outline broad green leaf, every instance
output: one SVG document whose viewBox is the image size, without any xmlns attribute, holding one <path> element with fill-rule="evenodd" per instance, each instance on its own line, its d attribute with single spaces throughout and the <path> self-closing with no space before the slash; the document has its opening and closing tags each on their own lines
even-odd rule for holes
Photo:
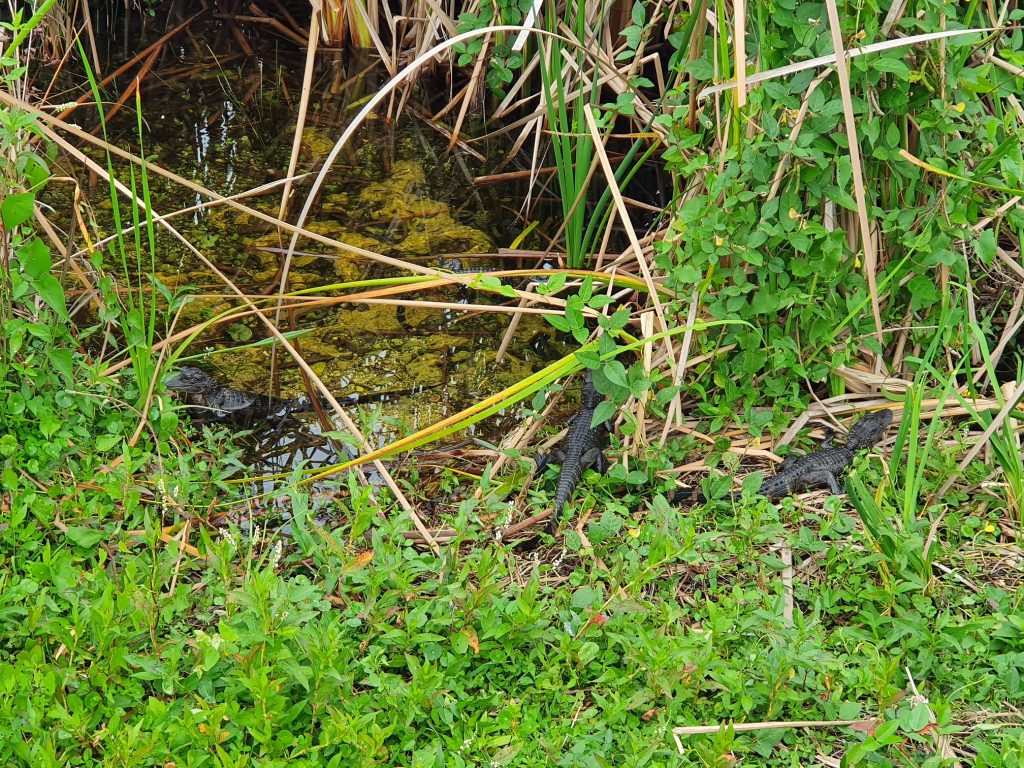
<svg viewBox="0 0 1024 768">
<path fill-rule="evenodd" d="M 121 441 L 122 437 L 118 435 L 105 434 L 97 436 L 95 443 L 96 443 L 96 450 L 100 452 L 108 451 Z"/>
<path fill-rule="evenodd" d="M 556 315 L 546 315 L 545 317 L 549 323 L 559 331 L 565 333 L 570 331 L 570 325 L 564 316 Z"/>
<path fill-rule="evenodd" d="M 568 277 L 567 273 L 563 272 L 558 272 L 546 280 L 546 287 L 549 292 L 556 292 L 562 289 Z"/>
<path fill-rule="evenodd" d="M 10 230 L 22 224 L 32 216 L 35 197 L 33 193 L 26 192 L 6 196 L 0 206 L 0 216 L 6 229 Z"/>
<path fill-rule="evenodd" d="M 762 484 L 765 472 L 759 471 L 748 475 L 742 480 L 741 490 L 744 495 L 751 496 L 756 494 Z"/>
<path fill-rule="evenodd" d="M 47 407 L 41 409 L 38 415 L 40 432 L 48 439 L 53 437 L 61 428 L 62 422 L 58 416 L 51 410 Z"/>
<path fill-rule="evenodd" d="M 628 380 L 625 368 L 619 360 L 610 360 L 604 366 L 602 370 L 606 378 L 613 383 L 624 388 L 628 387 Z"/>
<path fill-rule="evenodd" d="M 632 22 L 639 27 L 643 27 L 646 19 L 646 13 L 644 4 L 638 0 L 632 7 L 631 16 Z"/>
<path fill-rule="evenodd" d="M 19 264 L 27 277 L 33 280 L 41 276 L 49 273 L 52 263 L 49 250 L 43 241 L 37 237 L 33 237 L 18 249 L 17 256 Z"/>
<path fill-rule="evenodd" d="M 909 68 L 901 59 L 893 57 L 882 57 L 873 62 L 872 67 L 878 71 L 895 74 L 904 80 L 909 79 L 910 72 Z"/>
<path fill-rule="evenodd" d="M 902 729 L 906 732 L 916 733 L 921 731 L 928 726 L 932 722 L 931 713 L 927 705 L 922 703 L 915 706 L 912 709 L 900 711 L 898 715 L 898 720 Z"/>
<path fill-rule="evenodd" d="M 85 548 L 91 548 L 107 537 L 108 533 L 100 528 L 99 530 L 82 526 L 69 526 L 67 530 L 67 538 L 75 545 Z"/>
<path fill-rule="evenodd" d="M 609 330 L 619 330 L 625 327 L 629 319 L 629 309 L 622 307 L 615 311 L 615 312 L 611 317 L 607 319 L 605 327 Z"/>
<path fill-rule="evenodd" d="M 71 350 L 64 348 L 48 348 L 46 353 L 54 368 L 64 379 L 67 384 L 71 384 L 73 377 L 73 362 Z"/>
<path fill-rule="evenodd" d="M 62 287 L 57 279 L 48 274 L 45 274 L 33 281 L 34 286 L 39 295 L 55 312 L 62 317 L 67 317 L 67 311 L 64 292 Z"/>
<path fill-rule="evenodd" d="M 975 249 L 978 255 L 985 264 L 991 265 L 996 255 L 996 239 L 993 229 L 986 229 L 979 236 L 975 244 Z"/>
<path fill-rule="evenodd" d="M 579 298 L 585 303 L 589 301 L 593 294 L 593 277 L 589 274 L 582 283 L 579 292 Z"/>
<path fill-rule="evenodd" d="M 579 609 L 591 606 L 599 599 L 599 594 L 593 587 L 585 586 L 576 590 L 573 594 L 571 601 L 572 608 Z"/>
<path fill-rule="evenodd" d="M 617 406 L 611 401 L 606 400 L 601 402 L 595 410 L 591 422 L 590 426 L 594 427 L 610 419 L 616 415 Z"/>
</svg>

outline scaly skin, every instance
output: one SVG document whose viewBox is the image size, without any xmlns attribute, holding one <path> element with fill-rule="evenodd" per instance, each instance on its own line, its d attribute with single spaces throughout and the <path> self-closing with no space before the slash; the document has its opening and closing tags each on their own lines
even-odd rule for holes
<svg viewBox="0 0 1024 768">
<path fill-rule="evenodd" d="M 252 394 L 219 384 L 215 378 L 198 368 L 185 366 L 176 375 L 166 381 L 165 385 L 170 390 L 190 395 L 195 405 L 202 406 L 215 412 L 215 417 L 232 416 L 247 418 L 282 417 L 292 413 L 314 410 L 307 398 L 284 399 L 258 394 Z M 345 405 L 367 402 L 380 402 L 419 393 L 432 387 L 418 386 L 406 389 L 361 394 L 355 393 L 339 398 Z M 330 404 L 321 399 L 321 405 L 326 409 L 330 408 Z"/>
<path fill-rule="evenodd" d="M 268 415 L 284 415 L 297 410 L 308 409 L 309 405 L 300 400 L 286 400 L 248 393 L 219 384 L 213 377 L 200 369 L 186 366 L 180 369 L 176 375 L 166 381 L 167 388 L 174 391 L 192 395 L 197 404 L 213 410 L 217 416 L 234 415 L 250 416 L 256 413 Z"/>
<path fill-rule="evenodd" d="M 612 427 L 610 420 L 593 428 L 591 424 L 594 412 L 603 399 L 593 386 L 592 377 L 589 371 L 585 376 L 582 388 L 582 409 L 570 419 L 567 433 L 558 448 L 545 455 L 536 456 L 537 473 L 542 472 L 549 463 L 562 464 L 555 495 L 554 513 L 549 519 L 547 527 L 550 533 L 556 529 L 563 509 L 579 482 L 585 469 L 592 467 L 602 474 L 608 470 L 608 463 L 603 453 Z"/>
<path fill-rule="evenodd" d="M 834 494 L 844 493 L 841 477 L 851 465 L 857 452 L 872 447 L 881 440 L 893 418 L 892 410 L 884 409 L 864 416 L 850 429 L 845 446 L 833 447 L 833 436 L 827 437 L 821 450 L 799 457 L 788 457 L 774 476 L 764 479 L 757 493 L 773 501 L 795 493 L 816 488 L 827 487 Z M 700 503 L 706 501 L 706 497 L 698 489 L 680 489 L 671 498 L 672 502 L 690 501 Z M 742 494 L 732 493 L 725 497 L 737 501 Z"/>
</svg>

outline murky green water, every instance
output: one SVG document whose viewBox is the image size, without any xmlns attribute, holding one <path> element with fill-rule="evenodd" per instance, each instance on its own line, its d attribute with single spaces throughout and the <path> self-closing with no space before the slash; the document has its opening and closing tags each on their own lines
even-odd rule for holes
<svg viewBox="0 0 1024 768">
<path fill-rule="evenodd" d="M 524 316 L 501 362 L 495 357 L 511 316 L 409 307 L 401 314 L 394 306 L 360 305 L 319 310 L 296 318 L 295 328 L 309 331 L 299 341 L 314 370 L 342 402 L 359 395 L 372 444 L 382 445 L 400 431 L 423 428 L 526 376 L 566 350 L 541 318 Z M 446 141 L 427 126 L 404 119 L 393 125 L 378 117 L 370 121 L 334 169 L 306 226 L 311 230 L 368 250 L 433 266 L 446 255 L 488 253 L 509 244 L 521 228 L 514 214 L 519 202 L 500 199 L 494 189 L 474 189 L 470 176 L 487 171 L 467 157 L 440 160 Z M 151 76 L 144 91 L 145 151 L 153 162 L 227 196 L 285 176 L 296 118 L 277 82 L 296 95 L 301 59 L 275 70 L 293 72 L 275 81 L 251 70 L 212 72 L 163 86 Z M 284 243 L 269 225 L 227 207 L 194 212 L 175 220 L 175 227 L 246 292 L 256 294 L 272 292 Z M 201 364 L 233 388 L 269 392 L 271 348 L 239 349 L 266 335 L 259 321 L 249 320 L 218 327 L 195 342 L 188 353 L 210 353 Z M 184 247 L 167 234 L 159 234 L 157 276 L 167 287 L 193 295 L 174 330 L 179 330 L 238 303 L 219 279 Z M 293 289 L 397 274 L 376 264 L 301 239 L 288 284 Z M 380 84 L 375 79 L 334 97 L 315 98 L 303 143 L 300 170 L 316 169 L 357 108 L 351 105 Z M 151 176 L 154 211 L 164 213 L 202 202 L 196 193 Z M 280 395 L 290 397 L 305 393 L 294 361 L 278 352 Z M 122 146 L 139 146 L 134 114 L 125 109 L 111 124 L 111 141 Z M 431 300 L 489 302 L 486 295 L 450 287 L 416 295 Z M 275 216 L 280 203 L 280 191 L 246 203 Z M 330 460 L 307 435 L 298 438 L 309 458 Z M 371 394 L 396 391 L 412 392 L 377 403 Z M 301 186 L 290 218 L 293 222 L 304 198 Z M 495 429 L 495 423 L 480 425 L 485 433 Z"/>
</svg>

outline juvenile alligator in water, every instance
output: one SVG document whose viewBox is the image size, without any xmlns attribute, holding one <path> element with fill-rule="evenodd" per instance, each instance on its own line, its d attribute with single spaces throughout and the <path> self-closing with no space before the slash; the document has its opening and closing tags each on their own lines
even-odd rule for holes
<svg viewBox="0 0 1024 768">
<path fill-rule="evenodd" d="M 438 269 L 455 274 L 477 274 L 495 269 L 494 267 L 480 268 L 482 267 L 465 267 L 461 259 L 456 257 L 449 258 L 441 257 L 438 260 Z M 554 265 L 550 262 L 544 261 L 544 269 L 552 269 Z M 496 269 L 503 269 L 499 267 Z"/>
<path fill-rule="evenodd" d="M 557 448 L 545 455 L 539 453 L 535 459 L 537 474 L 541 473 L 550 463 L 560 464 L 561 468 L 555 496 L 554 511 L 548 522 L 547 528 L 550 533 L 555 531 L 563 508 L 570 499 L 585 469 L 592 467 L 602 475 L 606 472 L 609 465 L 604 453 L 612 427 L 611 421 L 605 421 L 592 428 L 591 423 L 596 409 L 603 399 L 594 387 L 591 374 L 588 370 L 584 378 L 581 392 L 582 408 L 569 420 L 567 433 Z"/>
<path fill-rule="evenodd" d="M 215 418 L 228 416 L 242 419 L 283 418 L 291 413 L 308 412 L 314 410 L 309 398 L 286 399 L 246 392 L 222 385 L 212 376 L 199 368 L 187 366 L 180 369 L 176 375 L 165 382 L 166 387 L 170 390 L 190 395 L 194 405 L 209 409 Z M 426 387 L 416 387 L 411 389 L 388 392 L 356 394 L 338 398 L 341 403 L 352 404 L 369 401 L 382 401 L 420 392 Z M 325 402 L 321 402 L 326 409 L 330 406 Z"/>
<path fill-rule="evenodd" d="M 190 395 L 193 404 L 210 410 L 215 418 L 226 416 L 252 418 L 283 417 L 292 412 L 312 410 L 309 401 L 302 398 L 290 400 L 259 394 L 250 393 L 222 385 L 213 376 L 198 368 L 187 366 L 180 369 L 177 374 L 164 383 L 169 390 Z"/>
<path fill-rule="evenodd" d="M 478 273 L 484 270 L 469 268 L 464 267 L 462 260 L 455 257 L 448 259 L 441 257 L 438 260 L 438 269 L 457 274 L 471 274 Z"/>
<path fill-rule="evenodd" d="M 893 418 L 892 410 L 884 409 L 862 417 L 849 431 L 845 445 L 834 447 L 834 434 L 830 431 L 820 450 L 798 457 L 790 456 L 786 458 L 775 475 L 764 480 L 758 490 L 757 494 L 774 501 L 803 490 L 827 487 L 834 494 L 844 493 L 844 487 L 840 481 L 844 473 L 850 467 L 857 452 L 874 446 L 881 440 Z M 702 503 L 708 500 L 699 489 L 684 488 L 673 494 L 670 501 Z M 733 492 L 724 498 L 738 500 L 742 494 Z"/>
</svg>

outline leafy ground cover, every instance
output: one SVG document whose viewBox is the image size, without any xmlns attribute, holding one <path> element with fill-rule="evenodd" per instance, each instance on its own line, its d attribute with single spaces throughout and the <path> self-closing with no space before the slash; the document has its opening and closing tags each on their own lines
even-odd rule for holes
<svg viewBox="0 0 1024 768">
<path fill-rule="evenodd" d="M 1020 553 L 1001 536 L 1002 512 L 964 505 L 948 512 L 929 579 L 914 571 L 915 537 L 902 537 L 888 558 L 841 497 L 673 508 L 649 484 L 623 497 L 620 480 L 589 475 L 578 504 L 588 520 L 534 557 L 488 541 L 480 504 L 465 500 L 448 519 L 459 534 L 438 556 L 403 537 L 409 520 L 360 492 L 340 495 L 315 516 L 304 492 L 287 494 L 294 516 L 283 532 L 220 480 L 238 468 L 212 432 L 186 445 L 172 428 L 144 448 L 124 448 L 134 424 L 57 380 L 31 379 L 7 369 L 6 401 L 26 401 L 23 420 L 5 410 L 3 500 L 6 523 L 0 533 L 0 755 L 6 765 L 632 765 L 827 764 L 844 752 L 847 764 L 945 765 L 960 757 L 982 766 L 1018 766 L 1024 754 L 1019 711 L 1024 665 Z M 676 726 L 791 720 L 866 720 L 860 730 L 772 728 L 754 733 L 686 736 L 681 758 L 669 733 Z M 877 461 L 862 462 L 858 476 L 884 500 L 894 495 Z M 59 408 L 62 415 L 51 432 L 36 414 Z M 941 460 L 927 471 L 929 484 L 942 476 Z"/>
</svg>

